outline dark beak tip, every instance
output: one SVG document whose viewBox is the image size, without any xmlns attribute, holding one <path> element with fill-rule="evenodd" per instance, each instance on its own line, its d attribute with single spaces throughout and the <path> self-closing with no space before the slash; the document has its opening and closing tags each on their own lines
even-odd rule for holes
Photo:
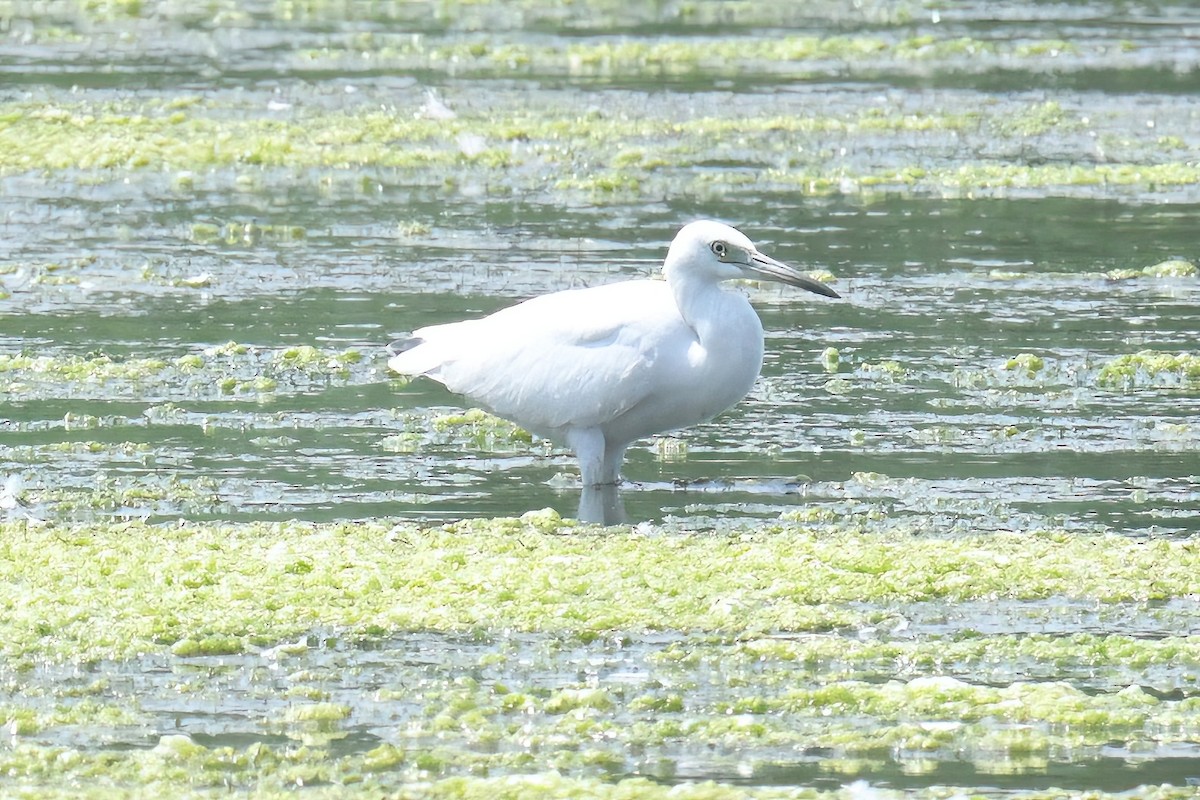
<svg viewBox="0 0 1200 800">
<path fill-rule="evenodd" d="M 412 336 L 408 336 L 392 341 L 386 345 L 385 350 L 389 356 L 395 356 L 407 351 L 423 343 L 422 339 Z"/>
<path fill-rule="evenodd" d="M 819 281 L 810 278 L 801 283 L 796 284 L 800 287 L 815 294 L 835 299 L 841 299 L 841 295 L 836 291 L 827 285 Z"/>
</svg>

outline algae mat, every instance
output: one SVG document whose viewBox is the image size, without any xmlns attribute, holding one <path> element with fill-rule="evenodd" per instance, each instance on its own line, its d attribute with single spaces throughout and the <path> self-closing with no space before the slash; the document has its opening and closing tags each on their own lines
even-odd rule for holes
<svg viewBox="0 0 1200 800">
<path fill-rule="evenodd" d="M 742 797 L 1191 796 L 1200 777 L 1196 540 L 1200 527 L 1200 284 L 1194 220 L 1200 211 L 1200 62 L 1192 4 L 809 3 L 275 2 L 20 2 L 0 2 L 0 529 L 0 794 L 21 796 L 244 795 Z M 831 281 L 847 301 L 815 304 L 773 287 L 746 286 L 766 325 L 768 362 L 751 398 L 713 423 L 633 447 L 621 496 L 628 524 L 604 530 L 567 522 L 580 498 L 570 457 L 424 383 L 403 384 L 385 374 L 381 345 L 405 329 L 489 311 L 536 292 L 653 274 L 676 227 L 700 215 L 733 221 L 771 253 Z"/>
<path fill-rule="evenodd" d="M 1200 642 L 1194 581 L 1200 554 L 1195 542 L 1145 541 L 1050 531 L 943 538 L 870 532 L 866 518 L 807 525 L 783 524 L 732 534 L 588 529 L 545 513 L 432 528 L 372 523 L 160 527 L 129 524 L 52 529 L 9 523 L 4 528 L 3 700 L 11 738 L 0 754 L 7 792 L 104 796 L 151 789 L 176 796 L 245 791 L 260 794 L 396 793 L 407 796 L 818 796 L 826 791 L 888 798 L 901 790 L 935 798 L 972 781 L 1020 796 L 1049 797 L 1103 783 L 1116 791 L 1147 783 L 1176 783 L 1156 796 L 1186 796 L 1198 759 Z"/>
</svg>

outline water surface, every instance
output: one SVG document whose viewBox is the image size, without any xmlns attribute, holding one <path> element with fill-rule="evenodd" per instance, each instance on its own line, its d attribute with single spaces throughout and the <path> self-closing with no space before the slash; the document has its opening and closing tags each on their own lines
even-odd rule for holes
<svg viewBox="0 0 1200 800">
<path fill-rule="evenodd" d="M 922 4 L 590 4 L 256 3 L 0 4 L 0 359 L 0 469 L 7 517 L 65 525 L 111 519 L 326 522 L 387 517 L 427 523 L 578 508 L 577 466 L 565 450 L 463 413 L 463 400 L 424 380 L 406 384 L 387 373 L 383 345 L 406 330 L 490 312 L 539 293 L 656 274 L 673 232 L 692 218 L 713 217 L 738 225 L 768 254 L 825 277 L 845 298 L 835 303 L 775 286 L 745 286 L 768 331 L 763 376 L 745 401 L 706 425 L 638 443 L 628 453 L 621 498 L 628 520 L 648 531 L 731 530 L 784 520 L 862 515 L 882 532 L 941 537 L 999 531 L 1193 538 L 1200 530 L 1200 369 L 1196 368 L 1200 280 L 1186 265 L 1198 263 L 1200 17 L 1188 2 L 1134 9 L 1108 3 Z M 727 660 L 736 643 L 677 633 L 582 645 L 500 631 L 470 639 L 403 631 L 345 646 L 316 632 L 293 673 L 340 675 L 321 689 L 352 709 L 352 729 L 330 747 L 346 755 L 371 751 L 447 693 L 460 668 L 479 682 L 516 682 L 545 697 L 567 685 L 692 681 L 705 715 L 749 699 L 729 689 L 755 679 L 752 666 Z M 1200 773 L 1194 744 L 1152 745 L 1153 733 L 1022 762 L 977 753 L 887 751 L 858 772 L 827 769 L 829 753 L 787 746 L 709 751 L 680 739 L 604 770 L 561 762 L 581 774 L 839 788 L 856 776 L 887 786 L 1124 791 L 1142 783 L 1189 783 Z M 291 743 L 304 735 L 268 723 L 303 679 L 268 679 L 257 654 L 191 660 L 153 654 L 133 663 L 102 665 L 116 696 L 140 696 L 140 722 L 108 732 L 51 728 L 44 746 L 148 748 L 173 724 L 207 746 Z M 1196 634 L 1180 613 L 1147 605 L 888 609 L 913 627 L 895 637 L 922 642 L 1055 631 L 1148 639 Z M 1102 698 L 1139 684 L 1168 699 L 1194 729 L 1195 666 L 1083 665 L 1066 660 L 931 670 L 982 685 L 1060 681 Z M 12 683 L 9 699 L 73 678 L 46 664 Z M 663 653 L 684 644 L 700 653 L 701 673 L 670 666 Z M 877 683 L 897 677 L 897 661 L 854 676 Z M 171 695 L 183 672 L 198 689 L 184 701 Z M 620 701 L 610 724 L 642 720 Z M 410 683 L 429 690 L 421 702 L 396 688 Z M 374 705 L 381 687 L 396 689 L 395 703 Z M 833 678 L 820 670 L 804 679 L 817 688 Z"/>
</svg>

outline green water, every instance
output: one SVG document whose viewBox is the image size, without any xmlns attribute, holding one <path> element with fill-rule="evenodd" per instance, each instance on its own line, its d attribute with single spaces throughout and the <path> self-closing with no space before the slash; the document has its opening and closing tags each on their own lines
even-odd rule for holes
<svg viewBox="0 0 1200 800">
<path fill-rule="evenodd" d="M 631 447 L 619 499 L 626 519 L 646 533 L 745 531 L 784 519 L 862 518 L 879 535 L 947 536 L 1044 531 L 1191 541 L 1200 531 L 1200 285 L 1196 222 L 1200 212 L 1200 18 L 1190 4 L 968 3 L 619 4 L 334 2 L 33 3 L 0 1 L 0 360 L 0 474 L 6 519 L 65 526 L 131 520 L 335 522 L 385 518 L 423 524 L 578 508 L 577 468 L 567 452 L 500 426 L 458 419 L 463 401 L 429 382 L 404 383 L 387 374 L 383 346 L 405 330 L 489 312 L 538 293 L 654 274 L 677 227 L 700 216 L 732 222 L 772 256 L 827 277 L 845 299 L 836 303 L 775 287 L 746 287 L 768 330 L 764 374 L 747 400 L 710 423 Z M 114 690 L 142 696 L 143 720 L 100 736 L 104 748 L 150 748 L 171 723 L 207 746 L 304 739 L 277 725 L 281 693 L 316 682 L 355 720 L 334 756 L 360 757 L 452 688 L 460 667 L 478 681 L 523 684 L 542 701 L 563 685 L 632 680 L 692 686 L 706 712 L 745 700 L 729 687 L 756 680 L 749 665 L 719 666 L 738 637 L 694 639 L 688 630 L 566 647 L 553 636 L 492 631 L 472 639 L 437 631 L 379 631 L 369 644 L 330 645 L 319 631 L 295 671 L 341 671 L 338 687 L 299 678 L 268 690 L 255 683 L 256 655 L 231 654 L 218 664 L 161 654 L 104 666 Z M 1194 784 L 1200 774 L 1196 736 L 1181 733 L 1165 745 L 1118 731 L 1109 747 L 1055 740 L 1046 757 L 1014 762 L 940 746 L 923 758 L 886 746 L 853 770 L 791 737 L 710 750 L 683 737 L 626 759 L 621 738 L 597 762 L 554 761 L 569 776 L 839 789 L 858 776 L 884 787 L 1012 791 Z M 1103 698 L 1137 684 L 1178 705 L 1177 731 L 1195 731 L 1196 663 L 1185 658 L 1171 668 L 1038 661 L 983 676 L 977 661 L 944 671 L 968 683 L 1061 682 Z M 887 636 L 923 643 L 979 635 L 1019 638 L 1042 630 L 1023 601 L 993 609 L 934 601 L 893 611 L 913 624 Z M 1048 606 L 1059 631 L 1148 640 L 1195 637 L 1194 595 L 1162 623 L 1152 602 L 1106 616 L 1100 599 Z M 7 702 L 63 680 L 49 663 L 5 683 Z M 422 702 L 396 691 L 395 707 L 372 711 L 371 692 L 407 681 L 428 686 Z M 42 745 L 99 747 L 85 731 L 48 728 Z M 181 671 L 201 686 L 195 706 L 164 701 Z M 687 670 L 662 659 L 681 641 L 700 654 Z M 870 683 L 897 677 L 891 662 L 849 672 Z M 646 717 L 625 708 L 628 693 L 604 721 L 617 727 Z M 447 745 L 476 755 L 487 747 L 466 736 Z M 511 732 L 521 711 L 496 712 Z M 802 680 L 817 687 L 834 676 L 817 671 Z"/>
</svg>

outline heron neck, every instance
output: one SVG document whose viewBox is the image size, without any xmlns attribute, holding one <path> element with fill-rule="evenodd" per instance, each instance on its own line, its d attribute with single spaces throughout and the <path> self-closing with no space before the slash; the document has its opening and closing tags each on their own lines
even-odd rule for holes
<svg viewBox="0 0 1200 800">
<path fill-rule="evenodd" d="M 670 281 L 676 304 L 685 322 L 696 334 L 702 344 L 706 344 L 719 334 L 723 327 L 728 324 L 728 306 L 731 301 L 736 301 L 737 297 L 723 289 L 720 284 L 709 280 L 690 280 L 686 278 Z"/>
</svg>

